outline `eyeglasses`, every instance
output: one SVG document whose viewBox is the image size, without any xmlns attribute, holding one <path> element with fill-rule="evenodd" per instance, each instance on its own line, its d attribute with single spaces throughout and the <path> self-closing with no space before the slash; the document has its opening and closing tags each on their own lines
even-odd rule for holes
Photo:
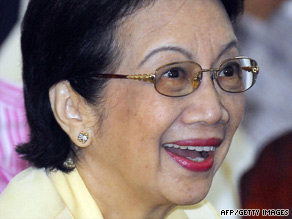
<svg viewBox="0 0 292 219">
<path fill-rule="evenodd" d="M 173 97 L 178 97 L 187 95 L 195 91 L 199 86 L 203 77 L 204 72 L 211 72 L 211 78 L 216 81 L 219 87 L 223 90 L 230 93 L 241 93 L 251 88 L 255 84 L 257 76 L 259 72 L 259 68 L 256 61 L 247 57 L 237 57 L 225 60 L 220 64 L 218 68 L 204 69 L 196 62 L 188 61 L 176 62 L 164 65 L 158 68 L 153 74 L 135 75 L 105 74 L 99 74 L 94 77 L 107 78 L 130 79 L 154 83 L 155 90 L 163 95 Z"/>
</svg>

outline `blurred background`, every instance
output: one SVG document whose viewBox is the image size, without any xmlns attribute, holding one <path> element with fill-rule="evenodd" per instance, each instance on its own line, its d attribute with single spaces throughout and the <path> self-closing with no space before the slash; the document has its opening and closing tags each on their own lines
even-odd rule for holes
<svg viewBox="0 0 292 219">
<path fill-rule="evenodd" d="M 28 0 L 0 0 L 0 192 L 3 190 L 11 178 L 23 169 L 27 167 L 27 163 L 20 159 L 18 157 L 14 149 L 17 144 L 27 141 L 28 137 L 28 128 L 26 123 L 22 90 L 21 70 L 20 35 L 20 24 L 28 2 Z"/>
<path fill-rule="evenodd" d="M 215 177 L 213 185 L 207 199 L 211 201 L 218 211 L 225 209 L 247 208 L 252 209 L 268 208 L 289 209 L 292 215 L 292 87 L 292 0 L 246 0 L 246 10 L 240 21 L 235 25 L 240 47 L 240 55 L 248 56 L 257 60 L 260 67 L 260 74 L 255 86 L 250 90 L 246 92 L 246 110 L 243 122 L 236 134 L 229 153 L 223 165 Z M 24 104 L 22 93 L 20 39 L 20 30 L 21 20 L 29 0 L 0 0 L 0 194 L 11 178 L 23 169 L 27 167 L 27 163 L 19 159 L 14 151 L 15 145 L 27 141 L 29 133 L 25 118 Z M 221 218 L 236 218 L 226 216 Z"/>
</svg>

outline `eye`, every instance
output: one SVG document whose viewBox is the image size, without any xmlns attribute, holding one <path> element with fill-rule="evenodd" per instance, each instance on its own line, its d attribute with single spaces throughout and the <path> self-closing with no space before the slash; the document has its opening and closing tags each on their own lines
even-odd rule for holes
<svg viewBox="0 0 292 219">
<path fill-rule="evenodd" d="M 219 72 L 219 76 L 224 77 L 231 77 L 238 76 L 239 73 L 241 68 L 239 63 L 229 63 L 227 64 L 221 68 L 221 71 Z"/>
<path fill-rule="evenodd" d="M 177 97 L 186 95 L 192 92 L 196 88 L 197 88 L 200 82 L 194 81 L 195 76 L 198 76 L 199 72 L 201 68 L 198 64 L 191 62 L 177 62 L 175 63 L 171 63 L 163 66 L 156 70 L 156 74 L 155 87 L 158 92 L 167 96 Z"/>
<path fill-rule="evenodd" d="M 185 73 L 186 74 L 185 70 L 181 68 L 175 67 L 176 68 L 172 68 L 165 71 L 162 75 L 162 77 L 166 77 L 172 79 L 178 78 L 185 77 Z"/>
</svg>

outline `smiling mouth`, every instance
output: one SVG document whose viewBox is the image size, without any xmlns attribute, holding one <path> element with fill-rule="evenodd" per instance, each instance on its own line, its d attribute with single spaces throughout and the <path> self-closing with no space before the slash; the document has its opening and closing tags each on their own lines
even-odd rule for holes
<svg viewBox="0 0 292 219">
<path fill-rule="evenodd" d="M 196 172 L 202 172 L 209 171 L 213 166 L 215 154 L 216 149 L 221 145 L 222 141 L 221 139 L 213 138 L 207 139 L 194 139 L 177 141 L 175 142 L 165 143 L 162 145 L 169 156 L 171 158 L 178 164 L 182 167 L 188 170 Z"/>
<path fill-rule="evenodd" d="M 216 149 L 216 147 L 214 146 L 182 146 L 175 144 L 164 144 L 163 147 L 164 147 L 169 151 L 172 153 L 180 156 L 195 162 L 202 162 L 208 158 L 210 154 L 210 152 L 214 152 Z"/>
</svg>

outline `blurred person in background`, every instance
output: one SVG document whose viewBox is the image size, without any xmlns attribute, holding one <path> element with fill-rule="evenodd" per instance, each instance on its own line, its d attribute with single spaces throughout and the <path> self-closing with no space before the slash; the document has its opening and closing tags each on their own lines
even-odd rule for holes
<svg viewBox="0 0 292 219">
<path fill-rule="evenodd" d="M 242 207 L 250 209 L 279 209 L 283 208 L 288 209 L 292 207 L 292 189 L 291 185 L 292 175 L 292 165 L 291 161 L 292 153 L 292 100 L 291 96 L 292 90 L 292 2 L 283 0 L 246 0 L 245 5 L 245 13 L 238 26 L 237 31 L 238 38 L 241 45 L 241 52 L 247 55 L 251 55 L 259 61 L 261 68 L 262 75 L 257 81 L 257 87 L 246 94 L 247 101 L 244 119 L 241 128 L 252 143 L 245 146 L 244 150 L 250 150 L 251 145 L 256 154 L 254 157 L 254 163 L 251 167 L 242 177 L 240 185 Z"/>
<path fill-rule="evenodd" d="M 257 153 L 261 151 L 262 147 L 268 143 L 273 139 L 283 134 L 292 128 L 292 100 L 291 96 L 292 90 L 292 2 L 283 0 L 246 0 L 245 5 L 245 14 L 238 25 L 237 34 L 242 54 L 251 55 L 257 59 L 261 66 L 262 75 L 257 81 L 257 86 L 250 92 L 246 93 L 247 103 L 242 127 L 254 145 Z"/>
<path fill-rule="evenodd" d="M 292 130 L 291 130 L 272 140 L 269 144 L 265 145 L 253 167 L 243 175 L 241 182 L 241 195 L 242 207 L 246 209 L 290 209 L 290 215 L 291 217 L 292 203 L 292 158 L 291 160 L 292 152 Z"/>
<path fill-rule="evenodd" d="M 15 145 L 28 141 L 28 128 L 26 122 L 23 95 L 21 73 L 21 68 L 20 35 L 20 25 L 28 0 L 13 0 L 5 1 L 1 0 L 0 3 L 0 193 L 3 191 L 9 181 L 20 171 L 27 167 L 27 162 L 19 158 L 18 154 L 15 151 Z"/>
</svg>

